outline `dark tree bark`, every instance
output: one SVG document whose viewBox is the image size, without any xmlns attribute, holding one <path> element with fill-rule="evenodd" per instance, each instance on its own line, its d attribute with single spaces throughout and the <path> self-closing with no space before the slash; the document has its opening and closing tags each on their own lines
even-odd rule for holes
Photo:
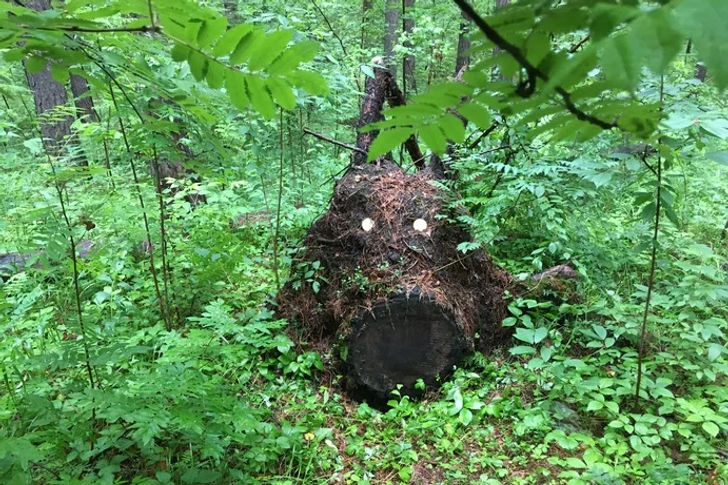
<svg viewBox="0 0 728 485">
<path fill-rule="evenodd" d="M 238 0 L 223 0 L 223 7 L 227 18 L 230 24 L 234 25 L 240 23 L 241 19 L 238 8 Z"/>
<path fill-rule="evenodd" d="M 362 0 L 362 10 L 360 30 L 360 48 L 362 52 L 367 44 L 367 40 L 366 36 L 369 17 L 370 12 L 372 7 L 372 0 Z M 364 59 L 362 58 L 359 62 L 363 63 Z"/>
<path fill-rule="evenodd" d="M 383 120 L 381 112 L 385 101 L 391 106 L 405 105 L 404 95 L 397 85 L 393 74 L 386 69 L 375 68 L 375 77 L 367 79 L 365 86 L 365 97 L 360 112 L 360 116 L 357 126 L 358 133 L 356 146 L 359 150 L 354 152 L 353 165 L 362 165 L 366 163 L 369 147 L 378 134 L 378 130 L 370 131 L 362 131 L 362 128 L 372 123 Z M 424 157 L 413 135 L 405 142 L 405 146 L 415 165 L 419 168 L 424 168 Z M 382 159 L 392 160 L 391 154 L 386 154 Z"/>
<path fill-rule="evenodd" d="M 696 64 L 696 68 L 694 77 L 700 81 L 704 83 L 707 77 L 707 68 L 704 63 L 700 62 Z"/>
<path fill-rule="evenodd" d="M 470 24 L 470 20 L 464 12 L 461 12 L 461 18 L 459 30 L 458 42 L 454 76 L 457 77 L 465 70 L 469 67 L 470 61 L 470 57 L 469 53 L 470 47 L 469 29 Z"/>
<path fill-rule="evenodd" d="M 83 76 L 72 74 L 70 77 L 70 85 L 74 100 L 74 104 L 77 110 L 77 117 L 84 121 L 90 121 L 97 122 L 98 118 L 94 106 L 93 100 L 89 93 L 89 88 L 88 83 Z"/>
<path fill-rule="evenodd" d="M 394 51 L 398 39 L 399 4 L 397 0 L 386 0 L 385 9 L 385 24 L 386 24 L 384 36 L 384 49 L 385 65 L 396 79 L 397 69 L 397 63 Z"/>
<path fill-rule="evenodd" d="M 403 60 L 403 65 L 402 90 L 406 99 L 410 91 L 416 93 L 416 82 L 415 55 L 410 51 L 414 48 L 411 38 L 414 28 L 414 10 L 415 0 L 402 0 L 403 31 L 405 38 L 403 45 L 408 51 Z"/>
<path fill-rule="evenodd" d="M 46 65 L 41 71 L 34 73 L 26 72 L 28 84 L 33 94 L 36 113 L 40 120 L 40 127 L 44 145 L 49 153 L 60 156 L 64 142 L 64 138 L 71 135 L 71 125 L 73 121 L 73 117 L 69 115 L 61 116 L 52 114 L 52 110 L 68 103 L 66 87 L 54 80 L 51 74 L 50 65 Z M 23 3 L 25 6 L 39 12 L 51 9 L 50 0 L 30 0 Z"/>
</svg>

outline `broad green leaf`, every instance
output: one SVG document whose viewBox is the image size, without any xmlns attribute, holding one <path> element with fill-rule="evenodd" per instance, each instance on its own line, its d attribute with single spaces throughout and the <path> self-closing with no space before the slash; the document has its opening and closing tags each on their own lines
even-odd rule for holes
<svg viewBox="0 0 728 485">
<path fill-rule="evenodd" d="M 386 111 L 386 115 L 399 119 L 420 119 L 425 117 L 440 116 L 442 115 L 442 110 L 435 106 L 424 103 L 414 103 L 391 108 Z"/>
<path fill-rule="evenodd" d="M 253 75 L 248 75 L 246 78 L 246 82 L 251 103 L 254 109 L 260 113 L 264 117 L 270 119 L 275 115 L 275 105 L 270 93 L 267 88 L 263 79 Z"/>
<path fill-rule="evenodd" d="M 225 88 L 234 106 L 240 110 L 245 110 L 248 106 L 250 102 L 247 92 L 245 75 L 238 71 L 232 70 L 228 70 L 226 73 Z"/>
<path fill-rule="evenodd" d="M 597 41 L 606 37 L 614 31 L 615 27 L 635 16 L 639 14 L 639 9 L 633 6 L 621 5 L 610 2 L 600 2 L 595 6 L 591 8 L 591 12 L 592 18 L 590 26 L 590 34 L 593 40 Z"/>
<path fill-rule="evenodd" d="M 225 32 L 227 25 L 227 19 L 223 16 L 219 16 L 217 17 L 203 20 L 197 35 L 197 43 L 200 48 L 205 48 L 212 44 L 216 40 Z"/>
<path fill-rule="evenodd" d="M 575 468 L 580 469 L 586 468 L 586 464 L 580 459 L 576 457 L 570 457 L 566 458 L 566 465 L 571 468 Z"/>
<path fill-rule="evenodd" d="M 713 119 L 701 120 L 700 125 L 701 128 L 708 133 L 724 140 L 728 139 L 728 120 L 719 118 L 717 119 Z"/>
<path fill-rule="evenodd" d="M 545 327 L 540 327 L 535 330 L 533 339 L 533 343 L 535 344 L 539 343 L 544 340 L 548 333 L 548 329 Z"/>
<path fill-rule="evenodd" d="M 194 37 L 188 39 L 188 34 L 186 28 L 188 21 L 187 16 L 183 16 L 179 12 L 167 11 L 159 12 L 159 22 L 165 33 L 176 39 L 194 43 L 197 32 L 194 33 Z"/>
<path fill-rule="evenodd" d="M 469 409 L 462 409 L 460 413 L 459 414 L 458 418 L 461 423 L 466 426 L 470 424 L 472 421 L 474 416 L 473 415 L 472 411 Z"/>
<path fill-rule="evenodd" d="M 708 421 L 706 421 L 701 424 L 701 426 L 706 433 L 713 437 L 716 437 L 720 431 L 720 428 L 714 422 Z"/>
<path fill-rule="evenodd" d="M 712 152 L 706 153 L 706 158 L 707 158 L 717 163 L 724 165 L 728 165 L 728 151 L 721 151 L 719 152 Z"/>
<path fill-rule="evenodd" d="M 644 62 L 654 73 L 661 74 L 681 49 L 683 44 L 681 35 L 674 26 L 675 22 L 665 8 L 658 8 L 636 20 L 630 27 L 630 43 L 641 52 L 645 52 Z"/>
<path fill-rule="evenodd" d="M 198 34 L 202 26 L 203 20 L 198 18 L 193 18 L 187 20 L 184 31 L 184 35 L 183 39 L 189 43 L 194 45 L 197 40 Z"/>
<path fill-rule="evenodd" d="M 296 97 L 290 85 L 285 81 L 279 78 L 268 78 L 266 83 L 277 104 L 286 109 L 293 109 L 296 105 Z"/>
<path fill-rule="evenodd" d="M 295 70 L 287 76 L 289 82 L 313 95 L 324 95 L 328 93 L 328 88 L 325 80 L 320 74 L 315 72 L 302 70 Z"/>
<path fill-rule="evenodd" d="M 190 49 L 185 45 L 180 43 L 176 43 L 171 51 L 171 56 L 174 61 L 178 62 L 182 62 L 188 59 L 190 53 Z"/>
<path fill-rule="evenodd" d="M 447 143 L 446 138 L 442 131 L 438 125 L 424 125 L 419 130 L 419 135 L 426 145 L 435 153 L 439 155 L 444 153 L 447 147 Z"/>
<path fill-rule="evenodd" d="M 409 138 L 413 131 L 411 128 L 394 128 L 386 130 L 380 131 L 370 146 L 367 159 L 371 161 L 395 148 L 400 145 Z"/>
<path fill-rule="evenodd" d="M 719 344 L 713 343 L 708 346 L 708 359 L 711 361 L 715 361 L 721 354 L 725 350 L 723 346 Z"/>
<path fill-rule="evenodd" d="M 551 45 L 548 32 L 544 31 L 536 31 L 531 34 L 526 41 L 525 50 L 526 57 L 531 64 L 538 66 L 541 62 L 551 50 Z"/>
<path fill-rule="evenodd" d="M 603 408 L 604 404 L 600 401 L 593 400 L 589 402 L 587 407 L 587 411 L 591 412 L 593 411 L 597 411 Z"/>
<path fill-rule="evenodd" d="M 210 61 L 208 64 L 208 69 L 206 75 L 207 82 L 210 87 L 214 89 L 218 89 L 222 87 L 225 81 L 226 75 L 226 69 L 223 65 L 218 62 Z"/>
<path fill-rule="evenodd" d="M 233 65 L 238 65 L 244 63 L 249 57 L 251 53 L 265 37 L 263 32 L 259 30 L 252 30 L 242 37 L 230 55 L 229 62 Z"/>
<path fill-rule="evenodd" d="M 266 35 L 264 39 L 258 43 L 252 50 L 250 60 L 248 64 L 248 68 L 253 71 L 263 69 L 272 63 L 286 47 L 290 41 L 293 35 L 293 30 L 280 30 Z"/>
<path fill-rule="evenodd" d="M 452 394 L 453 404 L 454 402 L 453 406 L 448 413 L 451 415 L 455 415 L 459 413 L 463 409 L 464 403 L 461 391 L 458 387 L 455 387 Z"/>
<path fill-rule="evenodd" d="M 222 36 L 213 49 L 213 55 L 217 57 L 226 56 L 232 53 L 243 37 L 253 30 L 253 26 L 250 24 L 241 24 L 230 29 Z"/>
<path fill-rule="evenodd" d="M 520 327 L 522 328 L 517 328 L 514 336 L 518 339 L 527 343 L 534 343 L 534 329 L 528 329 Z"/>
<path fill-rule="evenodd" d="M 190 50 L 188 60 L 190 67 L 191 72 L 196 80 L 199 81 L 203 80 L 206 76 L 208 68 L 208 58 L 203 54 L 198 51 L 194 50 Z"/>
<path fill-rule="evenodd" d="M 444 134 L 452 141 L 456 143 L 461 143 L 465 138 L 465 127 L 463 121 L 449 113 L 447 113 L 440 118 L 438 123 Z"/>
<path fill-rule="evenodd" d="M 281 74 L 289 72 L 297 68 L 301 64 L 312 60 L 318 52 L 319 48 L 319 44 L 312 41 L 302 41 L 284 50 L 272 63 L 267 70 L 270 74 Z"/>
<path fill-rule="evenodd" d="M 16 49 L 12 49 L 7 51 L 3 54 L 3 58 L 8 62 L 16 62 L 22 60 L 25 56 L 25 51 L 21 47 Z"/>
<path fill-rule="evenodd" d="M 728 63 L 726 63 L 726 47 L 728 43 L 728 30 L 725 25 L 728 17 L 728 3 L 724 0 L 683 0 L 677 3 L 674 13 L 675 22 L 679 25 L 685 36 L 692 39 L 701 60 L 706 64 L 709 73 L 714 79 L 719 89 L 725 89 L 728 85 Z"/>
<path fill-rule="evenodd" d="M 70 75 L 66 66 L 59 64 L 51 64 L 50 72 L 51 71 L 52 78 L 61 84 L 67 83 L 70 77 Z"/>
<path fill-rule="evenodd" d="M 601 53 L 601 57 L 605 75 L 610 84 L 616 87 L 630 91 L 634 89 L 639 81 L 641 76 L 641 69 L 642 65 L 639 51 L 640 47 L 631 44 L 627 35 L 621 34 L 614 38 L 610 38 L 604 42 L 604 47 Z"/>
<path fill-rule="evenodd" d="M 45 67 L 47 63 L 46 59 L 38 56 L 31 56 L 26 62 L 26 68 L 29 73 L 33 74 L 42 71 Z"/>
<path fill-rule="evenodd" d="M 509 351 L 512 355 L 525 355 L 534 354 L 536 353 L 536 349 L 534 347 L 528 346 L 514 346 L 516 347 L 512 347 Z"/>
</svg>

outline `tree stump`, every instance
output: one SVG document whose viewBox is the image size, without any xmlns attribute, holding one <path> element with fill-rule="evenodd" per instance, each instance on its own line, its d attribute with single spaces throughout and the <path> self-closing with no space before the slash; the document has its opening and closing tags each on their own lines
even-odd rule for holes
<svg viewBox="0 0 728 485">
<path fill-rule="evenodd" d="M 399 383 L 404 393 L 414 393 L 417 378 L 432 386 L 444 377 L 473 349 L 489 350 L 507 337 L 510 332 L 500 325 L 507 312 L 504 292 L 512 279 L 482 251 L 460 252 L 456 246 L 471 238 L 455 219 L 458 214 L 451 211 L 429 168 L 409 175 L 387 159 L 376 163 L 353 167 L 337 182 L 329 210 L 313 224 L 307 235 L 298 267 L 279 295 L 279 314 L 304 326 L 306 338 L 344 346 L 349 382 L 366 395 L 384 399 Z"/>
<path fill-rule="evenodd" d="M 422 297 L 416 287 L 411 294 L 404 293 L 396 294 L 374 306 L 371 311 L 365 311 L 351 321 L 354 332 L 350 339 L 347 361 L 350 367 L 350 375 L 356 383 L 364 386 L 378 395 L 384 395 L 399 384 L 409 390 L 414 388 L 418 379 L 433 385 L 438 378 L 450 372 L 469 350 L 464 330 L 451 311 L 437 303 L 436 299 L 429 295 Z"/>
<path fill-rule="evenodd" d="M 378 399 L 386 399 L 391 391 L 401 384 L 403 393 L 413 394 L 419 378 L 431 386 L 452 371 L 467 353 L 475 348 L 487 350 L 503 340 L 510 333 L 500 325 L 507 312 L 504 294 L 512 279 L 482 251 L 460 252 L 457 248 L 460 243 L 470 240 L 468 233 L 456 222 L 457 213 L 447 202 L 447 194 L 437 187 L 437 167 L 425 168 L 424 158 L 413 136 L 403 144 L 419 171 L 409 174 L 393 163 L 390 153 L 366 164 L 366 153 L 378 133 L 361 128 L 383 119 L 382 110 L 385 101 L 394 106 L 404 104 L 404 99 L 390 72 L 377 67 L 375 77 L 367 79 L 358 125 L 360 130 L 350 168 L 336 184 L 329 209 L 308 231 L 304 247 L 291 278 L 278 295 L 278 311 L 281 316 L 299 323 L 305 331 L 303 338 L 342 346 L 349 382 L 360 392 Z"/>
<path fill-rule="evenodd" d="M 390 153 L 366 164 L 366 153 L 378 132 L 360 129 L 383 118 L 381 111 L 385 100 L 391 105 L 401 105 L 404 100 L 390 73 L 384 69 L 375 69 L 375 77 L 367 80 L 358 126 L 360 130 L 350 168 L 336 184 L 329 209 L 309 229 L 302 252 L 294 264 L 291 278 L 278 295 L 278 313 L 283 317 L 299 323 L 304 330 L 302 338 L 330 345 L 340 345 L 347 369 L 347 381 L 361 394 L 383 400 L 401 383 L 403 393 L 414 394 L 418 378 L 431 386 L 450 373 L 468 352 L 477 349 L 487 352 L 507 339 L 511 331 L 501 325 L 507 313 L 506 289 L 515 292 L 527 285 L 514 279 L 480 249 L 464 253 L 458 250 L 459 245 L 470 240 L 470 236 L 456 219 L 465 212 L 438 187 L 442 168 L 433 162 L 425 169 L 424 159 L 413 136 L 404 145 L 419 172 L 407 173 L 393 163 Z M 541 273 L 534 283 L 543 286 L 566 270 Z"/>
</svg>

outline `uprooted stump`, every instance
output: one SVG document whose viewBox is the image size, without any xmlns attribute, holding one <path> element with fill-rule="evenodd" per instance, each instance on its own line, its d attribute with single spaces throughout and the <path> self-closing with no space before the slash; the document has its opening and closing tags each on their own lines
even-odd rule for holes
<svg viewBox="0 0 728 485">
<path fill-rule="evenodd" d="M 298 321 L 306 331 L 306 338 L 344 345 L 349 381 L 368 394 L 384 398 L 399 383 L 405 392 L 412 393 L 419 377 L 431 386 L 447 374 L 474 348 L 486 351 L 503 341 L 509 331 L 500 325 L 507 312 L 504 294 L 512 279 L 482 251 L 458 252 L 457 245 L 471 238 L 449 212 L 444 192 L 438 189 L 429 168 L 409 175 L 386 159 L 376 164 L 354 166 L 337 182 L 329 210 L 313 224 L 307 235 L 298 274 L 294 271 L 292 278 L 279 295 L 279 312 L 287 318 Z"/>
</svg>

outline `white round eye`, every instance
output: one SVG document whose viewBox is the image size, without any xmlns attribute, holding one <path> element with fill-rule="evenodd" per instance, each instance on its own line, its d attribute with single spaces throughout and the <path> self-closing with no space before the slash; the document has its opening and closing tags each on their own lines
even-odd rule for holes
<svg viewBox="0 0 728 485">
<path fill-rule="evenodd" d="M 413 224 L 413 228 L 417 231 L 421 232 L 426 230 L 428 226 L 426 221 L 421 218 L 419 218 L 415 220 Z"/>
<path fill-rule="evenodd" d="M 365 232 L 369 232 L 373 229 L 374 225 L 374 221 L 373 220 L 369 218 L 364 218 L 366 219 L 363 219 L 361 224 L 362 228 Z"/>
</svg>

